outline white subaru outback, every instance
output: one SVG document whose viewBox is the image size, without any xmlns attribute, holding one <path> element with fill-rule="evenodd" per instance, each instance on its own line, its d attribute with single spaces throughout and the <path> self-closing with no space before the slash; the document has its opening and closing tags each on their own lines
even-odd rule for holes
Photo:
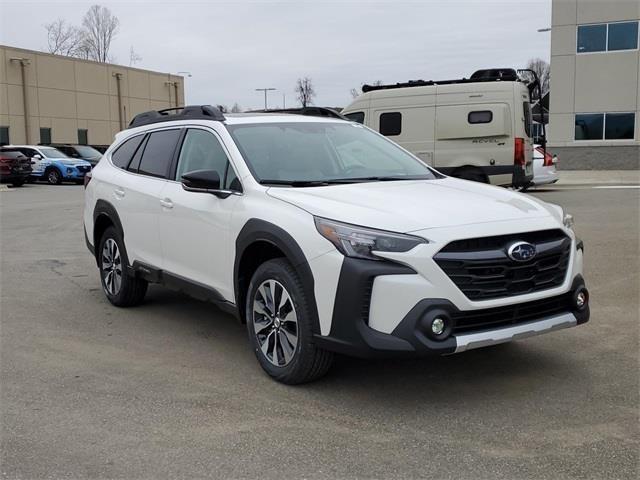
<svg viewBox="0 0 640 480">
<path fill-rule="evenodd" d="M 389 140 L 358 123 L 332 118 L 260 114 L 226 115 L 211 106 L 195 106 L 176 111 L 146 112 L 135 117 L 128 129 L 118 134 L 86 185 L 84 224 L 87 244 L 96 259 L 104 292 L 111 303 L 122 308 L 142 303 L 149 282 L 159 283 L 214 302 L 246 323 L 250 342 L 263 369 L 278 381 L 291 384 L 314 380 L 327 372 L 335 353 L 365 357 L 395 355 L 450 354 L 582 324 L 589 319 L 588 293 L 582 276 L 583 246 L 571 230 L 572 218 L 559 207 L 503 189 L 443 176 Z"/>
</svg>

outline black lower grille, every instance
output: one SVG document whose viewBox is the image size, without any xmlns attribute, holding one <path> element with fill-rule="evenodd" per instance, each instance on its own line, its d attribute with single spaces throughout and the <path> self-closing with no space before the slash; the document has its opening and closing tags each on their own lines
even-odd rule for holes
<svg viewBox="0 0 640 480">
<path fill-rule="evenodd" d="M 553 288 L 562 284 L 566 277 L 571 249 L 571 239 L 560 230 L 541 231 L 464 240 L 452 242 L 435 255 L 434 260 L 464 294 L 470 300 L 485 300 L 519 295 Z M 535 245 L 537 253 L 530 261 L 518 262 L 511 259 L 507 253 L 509 246 L 518 241 L 528 242 Z"/>
<path fill-rule="evenodd" d="M 505 327 L 536 320 L 555 315 L 572 311 L 573 306 L 572 299 L 572 292 L 563 295 L 519 304 L 478 310 L 464 311 L 459 311 L 452 314 L 452 318 L 454 322 L 454 334 L 458 334 Z"/>
<path fill-rule="evenodd" d="M 76 168 L 81 172 L 85 172 L 85 173 L 91 170 L 91 167 L 89 166 L 77 166 Z"/>
<path fill-rule="evenodd" d="M 361 317 L 366 325 L 369 323 L 370 306 L 371 302 L 373 286 L 374 279 L 372 278 L 368 280 L 368 281 L 363 292 L 361 308 Z"/>
</svg>

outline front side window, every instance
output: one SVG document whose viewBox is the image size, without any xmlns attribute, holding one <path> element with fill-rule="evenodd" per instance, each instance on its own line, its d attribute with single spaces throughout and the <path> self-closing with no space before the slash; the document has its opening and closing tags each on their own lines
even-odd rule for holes
<svg viewBox="0 0 640 480">
<path fill-rule="evenodd" d="M 605 119 L 605 140 L 633 140 L 635 127 L 635 113 L 607 113 Z"/>
<path fill-rule="evenodd" d="M 306 123 L 282 123 L 231 125 L 227 127 L 257 181 L 300 182 L 336 182 L 375 181 L 381 177 L 400 180 L 416 177 L 430 179 L 436 178 L 430 169 L 417 159 L 394 144 L 361 125 L 350 123 Z"/>
<path fill-rule="evenodd" d="M 151 133 L 147 141 L 142 157 L 138 173 L 158 177 L 165 178 L 169 169 L 181 130 L 175 129 L 169 130 L 158 131 Z"/>
<path fill-rule="evenodd" d="M 198 129 L 190 129 L 186 134 L 179 157 L 175 179 L 179 181 L 183 174 L 199 170 L 214 170 L 219 174 L 221 181 L 221 188 L 226 189 L 232 186 L 237 187 L 238 182 L 234 171 L 222 146 L 216 137 L 212 133 Z"/>
<path fill-rule="evenodd" d="M 349 113 L 345 115 L 349 120 L 362 124 L 364 123 L 365 113 L 361 111 L 359 112 L 355 112 Z"/>
<path fill-rule="evenodd" d="M 575 140 L 600 140 L 603 138 L 604 120 L 604 114 L 575 114 Z"/>
<path fill-rule="evenodd" d="M 390 112 L 386 113 L 382 113 L 380 116 L 380 134 L 387 136 L 395 136 L 400 135 L 402 128 L 402 114 L 399 112 Z"/>
<path fill-rule="evenodd" d="M 577 53 L 600 52 L 606 50 L 607 28 L 607 24 L 600 24 L 596 25 L 584 25 L 578 26 L 577 47 Z"/>
<path fill-rule="evenodd" d="M 638 45 L 638 22 L 624 22 L 620 23 L 612 23 L 608 25 L 608 51 L 637 49 Z"/>
</svg>

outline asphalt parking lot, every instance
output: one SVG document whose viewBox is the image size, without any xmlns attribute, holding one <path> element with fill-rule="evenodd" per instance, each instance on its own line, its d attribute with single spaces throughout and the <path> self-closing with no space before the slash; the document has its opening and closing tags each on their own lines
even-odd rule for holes
<svg viewBox="0 0 640 480">
<path fill-rule="evenodd" d="M 81 223 L 83 188 L 77 186 L 27 185 L 21 189 L 0 191 L 1 323 L 0 327 L 1 447 L 0 470 L 3 478 L 401 478 L 637 478 L 639 457 L 639 188 L 558 187 L 534 193 L 541 198 L 561 205 L 576 217 L 576 231 L 586 245 L 586 280 L 592 296 L 592 318 L 587 325 L 498 347 L 447 357 L 415 360 L 369 361 L 341 358 L 327 377 L 313 384 L 289 388 L 271 381 L 262 371 L 249 348 L 244 327 L 215 307 L 160 288 L 151 288 L 144 306 L 127 310 L 112 308 L 101 292 L 96 264 L 85 247 Z"/>
</svg>

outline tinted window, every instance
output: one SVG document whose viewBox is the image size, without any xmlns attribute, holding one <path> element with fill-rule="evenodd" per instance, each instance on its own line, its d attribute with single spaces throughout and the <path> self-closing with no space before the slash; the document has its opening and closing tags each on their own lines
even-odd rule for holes
<svg viewBox="0 0 640 480">
<path fill-rule="evenodd" d="M 9 127 L 3 126 L 1 127 L 0 128 L 0 145 L 10 144 L 9 137 Z"/>
<path fill-rule="evenodd" d="M 40 144 L 50 144 L 51 142 L 51 128 L 40 128 Z"/>
<path fill-rule="evenodd" d="M 380 134 L 387 136 L 395 136 L 400 134 L 401 132 L 402 115 L 398 112 L 392 112 L 388 113 L 384 113 L 380 115 Z"/>
<path fill-rule="evenodd" d="M 608 49 L 613 51 L 617 50 L 636 49 L 638 45 L 638 22 L 625 22 L 623 23 L 612 23 L 608 25 Z"/>
<path fill-rule="evenodd" d="M 604 114 L 575 114 L 575 140 L 600 140 L 603 138 Z"/>
<path fill-rule="evenodd" d="M 352 121 L 363 124 L 365 115 L 364 112 L 354 112 L 352 113 L 346 114 L 345 116 Z"/>
<path fill-rule="evenodd" d="M 149 136 L 146 136 L 145 138 L 137 149 L 130 162 L 127 168 L 127 170 L 138 173 L 139 168 L 143 153 L 148 140 Z"/>
<path fill-rule="evenodd" d="M 230 183 L 236 178 L 230 165 L 226 154 L 222 146 L 216 137 L 211 133 L 203 130 L 195 129 L 190 129 L 186 134 L 179 157 L 175 179 L 180 180 L 183 174 L 198 170 L 215 170 L 219 175 L 221 179 L 221 188 L 229 188 Z"/>
<path fill-rule="evenodd" d="M 577 51 L 579 53 L 606 51 L 607 24 L 600 24 L 598 25 L 586 25 L 578 26 Z"/>
<path fill-rule="evenodd" d="M 531 137 L 532 129 L 531 124 L 532 126 L 532 114 L 531 107 L 529 102 L 523 102 L 524 127 L 525 132 L 528 137 Z"/>
<path fill-rule="evenodd" d="M 123 169 L 126 169 L 132 157 L 138 148 L 140 144 L 144 137 L 144 135 L 138 135 L 127 140 L 123 143 L 111 154 L 111 158 L 114 165 Z"/>
<path fill-rule="evenodd" d="M 606 113 L 605 132 L 605 139 L 611 140 L 628 139 L 632 140 L 634 138 L 635 120 L 635 113 Z"/>
<path fill-rule="evenodd" d="M 491 111 L 475 111 L 468 114 L 468 123 L 473 124 L 489 123 L 492 121 L 493 115 Z"/>
<path fill-rule="evenodd" d="M 177 130 L 166 130 L 151 133 L 145 147 L 140 166 L 139 173 L 159 177 L 166 177 L 175 149 L 180 132 L 181 131 Z"/>
</svg>

